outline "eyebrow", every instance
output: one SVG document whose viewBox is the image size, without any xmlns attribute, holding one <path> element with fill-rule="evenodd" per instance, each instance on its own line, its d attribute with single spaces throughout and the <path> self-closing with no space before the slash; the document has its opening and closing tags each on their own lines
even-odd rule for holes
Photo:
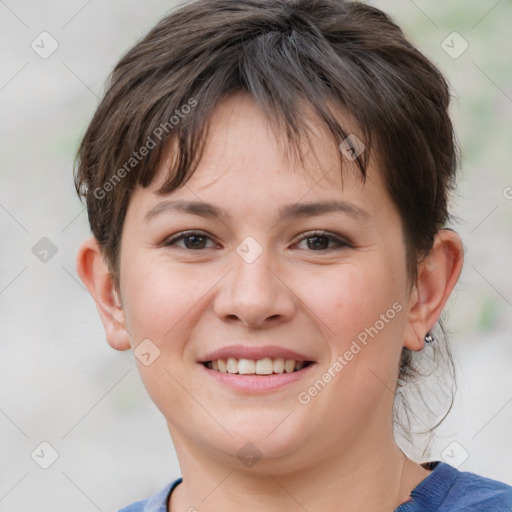
<svg viewBox="0 0 512 512">
<path fill-rule="evenodd" d="M 327 201 L 326 202 L 294 203 L 285 205 L 279 209 L 279 218 L 282 220 L 313 216 L 334 212 L 340 212 L 362 222 L 367 222 L 371 220 L 369 213 L 355 205 L 345 201 Z M 148 222 L 153 218 L 158 215 L 165 212 L 182 212 L 207 218 L 212 218 L 216 217 L 224 221 L 228 221 L 232 218 L 227 210 L 210 203 L 199 201 L 169 200 L 161 202 L 147 212 L 144 218 L 144 222 Z"/>
</svg>

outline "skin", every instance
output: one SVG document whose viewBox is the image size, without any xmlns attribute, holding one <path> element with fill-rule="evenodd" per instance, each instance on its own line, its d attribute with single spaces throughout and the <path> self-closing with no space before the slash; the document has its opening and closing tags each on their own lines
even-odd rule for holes
<svg viewBox="0 0 512 512">
<path fill-rule="evenodd" d="M 423 350 L 425 334 L 435 325 L 460 274 L 463 261 L 462 239 L 453 231 L 441 230 L 429 255 L 420 265 L 418 281 L 410 292 L 401 219 L 384 186 L 375 162 L 371 162 L 364 185 L 354 164 L 344 159 L 342 188 L 336 148 L 324 131 L 312 121 L 313 146 L 305 146 L 305 168 L 285 157 L 263 113 L 249 97 L 237 93 L 216 107 L 203 157 L 189 183 L 165 197 L 155 194 L 167 171 L 163 164 L 149 188 L 136 188 L 130 202 L 122 235 L 120 263 L 120 290 L 116 290 L 95 239 L 88 239 L 81 245 L 77 259 L 77 271 L 96 302 L 109 344 L 119 350 L 133 350 L 148 337 L 161 353 L 148 367 L 135 358 L 146 390 L 165 417 L 180 462 L 183 480 L 170 497 L 169 511 L 239 511 L 325 510 L 390 511 L 407 499 L 410 491 L 430 473 L 405 455 L 395 443 L 392 425 L 393 400 L 401 349 Z M 265 394 L 241 394 L 217 383 L 197 363 L 209 351 L 240 342 L 255 345 L 273 344 L 305 353 L 317 363 L 307 377 Z M 403 307 L 306 406 L 298 402 L 297 394 L 308 389 L 348 348 L 357 335 L 373 324 L 396 302 Z M 371 219 L 364 222 L 338 212 L 280 221 L 277 209 L 284 204 L 343 199 L 366 211 Z M 181 212 L 164 212 L 144 223 L 145 214 L 161 201 L 170 198 L 210 202 L 227 209 L 232 219 L 204 218 Z M 249 265 L 234 250 L 249 235 L 264 249 L 261 255 Z M 253 443 L 263 456 L 251 469 L 242 465 L 236 454 L 248 442 Z M 184 230 L 197 230 L 208 236 L 196 250 L 190 238 L 166 247 L 165 240 Z M 307 240 L 311 230 L 321 230 L 350 242 L 350 246 L 338 246 L 333 238 Z"/>
</svg>

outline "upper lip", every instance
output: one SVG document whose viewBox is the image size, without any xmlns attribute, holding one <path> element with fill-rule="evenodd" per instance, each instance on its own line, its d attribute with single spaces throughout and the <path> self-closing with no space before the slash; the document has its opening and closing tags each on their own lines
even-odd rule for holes
<svg viewBox="0 0 512 512">
<path fill-rule="evenodd" d="M 233 345 L 220 348 L 207 354 L 199 361 L 201 362 L 214 361 L 220 359 L 226 359 L 230 357 L 238 359 L 250 359 L 255 360 L 267 358 L 276 358 L 280 357 L 284 359 L 292 359 L 296 361 L 314 361 L 311 357 L 289 349 L 273 345 L 258 346 L 238 345 Z"/>
</svg>

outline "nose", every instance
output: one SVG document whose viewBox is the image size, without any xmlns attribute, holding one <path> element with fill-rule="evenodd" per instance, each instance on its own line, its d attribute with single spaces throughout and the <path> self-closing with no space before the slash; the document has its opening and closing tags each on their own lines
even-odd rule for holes
<svg viewBox="0 0 512 512">
<path fill-rule="evenodd" d="M 239 323 L 249 327 L 260 328 L 288 321 L 293 317 L 297 303 L 297 299 L 290 286 L 291 283 L 286 283 L 283 278 L 278 275 L 279 270 L 268 255 L 269 251 L 265 250 L 255 261 L 247 262 L 235 252 L 233 259 L 234 267 L 223 280 L 219 283 L 220 289 L 214 300 L 214 312 L 221 320 L 235 324 Z"/>
</svg>

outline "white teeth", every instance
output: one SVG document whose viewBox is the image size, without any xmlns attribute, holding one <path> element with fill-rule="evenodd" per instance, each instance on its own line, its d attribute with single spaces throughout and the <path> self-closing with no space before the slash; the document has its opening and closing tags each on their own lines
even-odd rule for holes
<svg viewBox="0 0 512 512">
<path fill-rule="evenodd" d="M 224 373 L 247 375 L 255 374 L 260 375 L 269 375 L 273 373 L 277 374 L 284 373 L 290 373 L 301 370 L 306 364 L 304 361 L 296 361 L 292 359 L 285 359 L 280 357 L 276 358 L 266 358 L 255 360 L 242 358 L 239 360 L 230 356 L 229 358 L 215 360 L 208 363 L 208 368 Z"/>
<path fill-rule="evenodd" d="M 227 372 L 232 374 L 237 373 L 238 373 L 238 362 L 235 358 L 229 357 L 227 360 Z"/>
<path fill-rule="evenodd" d="M 243 374 L 254 374 L 256 371 L 256 366 L 257 366 L 253 360 L 245 359 L 240 359 L 238 362 L 238 373 Z"/>
<path fill-rule="evenodd" d="M 295 361 L 290 359 L 287 359 L 284 366 L 284 369 L 286 373 L 290 373 L 294 371 L 295 365 Z"/>
<path fill-rule="evenodd" d="M 282 358 L 277 358 L 273 360 L 273 371 L 276 373 L 282 373 L 284 370 L 285 360 Z"/>
<path fill-rule="evenodd" d="M 272 359 L 268 358 L 263 358 L 265 359 L 257 360 L 256 363 L 256 374 L 265 375 L 272 374 L 273 372 L 273 364 Z"/>
</svg>

